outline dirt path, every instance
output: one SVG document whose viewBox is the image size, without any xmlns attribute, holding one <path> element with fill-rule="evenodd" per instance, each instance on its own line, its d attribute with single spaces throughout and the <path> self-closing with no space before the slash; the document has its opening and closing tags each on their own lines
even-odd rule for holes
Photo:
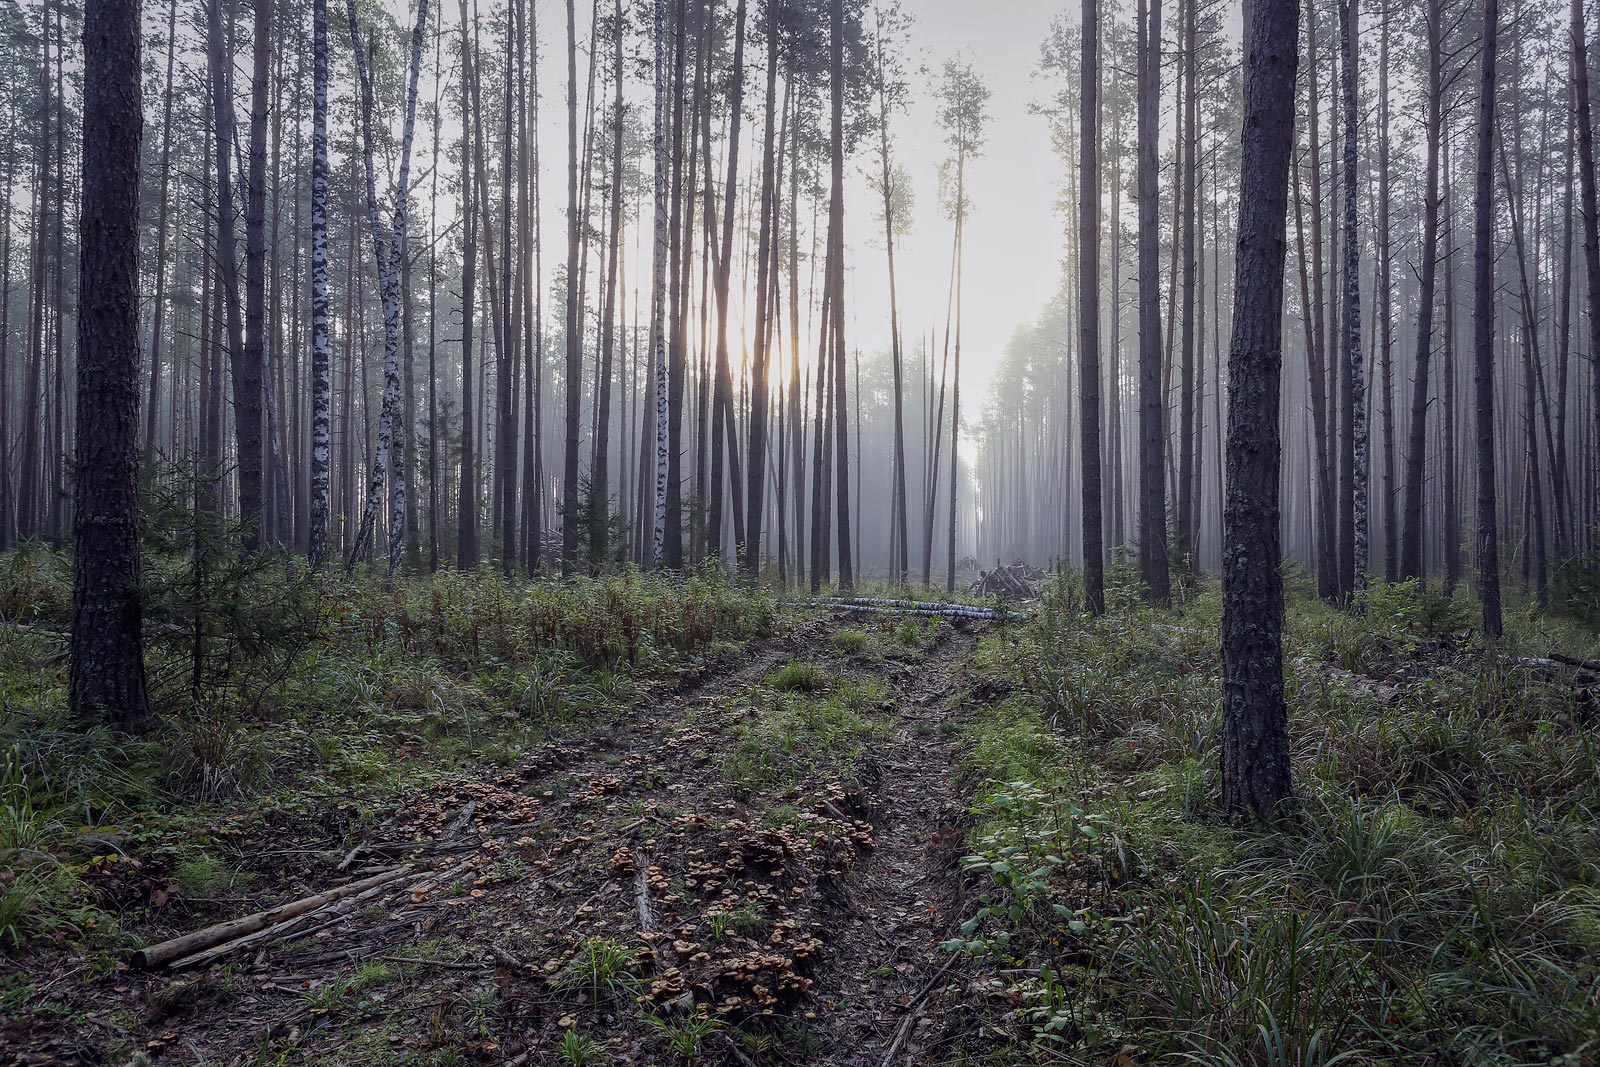
<svg viewBox="0 0 1600 1067">
<path fill-rule="evenodd" d="M 345 860 L 284 889 L 309 894 L 409 862 L 412 873 L 356 906 L 188 972 L 121 972 L 70 990 L 71 1026 L 58 1015 L 25 1017 L 0 1033 L 20 1063 L 123 1062 L 137 1049 L 166 1064 L 639 1064 L 700 1063 L 858 1065 L 914 1062 L 938 1040 L 939 992 L 955 975 L 938 946 L 958 924 L 962 797 L 952 775 L 963 674 L 983 624 L 947 620 L 911 647 L 900 643 L 893 619 L 810 618 L 774 639 L 711 660 L 677 683 L 646 692 L 615 721 L 542 748 L 502 772 L 477 772 L 418 793 L 341 850 Z M 814 692 L 787 690 L 781 671 L 798 663 L 820 672 Z M 865 651 L 838 637 L 842 629 L 871 643 Z"/>
<path fill-rule="evenodd" d="M 913 682 L 896 698 L 893 736 L 868 764 L 875 847 L 844 880 L 845 895 L 827 959 L 816 978 L 814 990 L 825 1014 L 828 1043 L 825 1064 L 916 1063 L 918 1054 L 938 1038 L 935 1018 L 939 991 L 952 970 L 953 957 L 937 948 L 960 922 L 960 881 L 957 861 L 963 849 L 965 804 L 952 775 L 957 745 L 952 729 L 966 661 L 977 642 L 974 631 L 952 629 L 948 636 L 912 673 Z"/>
</svg>

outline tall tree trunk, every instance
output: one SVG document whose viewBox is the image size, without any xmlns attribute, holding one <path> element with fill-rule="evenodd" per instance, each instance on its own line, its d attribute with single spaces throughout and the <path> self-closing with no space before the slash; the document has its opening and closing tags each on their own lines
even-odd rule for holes
<svg viewBox="0 0 1600 1067">
<path fill-rule="evenodd" d="M 420 0 L 418 18 L 413 30 L 404 121 L 391 238 L 385 240 L 377 201 L 372 124 L 373 84 L 361 43 L 354 0 L 347 0 L 347 16 L 361 93 L 361 120 L 367 195 L 367 210 L 383 308 L 385 345 L 383 398 L 378 431 L 378 443 L 362 519 L 348 559 L 351 566 L 360 560 L 374 534 L 376 518 L 393 461 L 394 487 L 388 549 L 390 577 L 397 571 L 403 549 L 406 494 L 400 454 L 404 444 L 399 350 L 400 346 L 400 267 L 404 257 L 410 156 L 419 79 L 421 46 L 426 22 L 427 0 Z"/>
<path fill-rule="evenodd" d="M 42 120 L 40 127 L 37 170 L 32 193 L 33 230 L 30 243 L 28 349 L 22 410 L 21 468 L 19 478 L 18 534 L 25 539 L 41 533 L 46 516 L 42 479 L 44 442 L 42 437 L 46 306 L 46 235 L 51 227 L 52 198 L 49 189 L 52 164 L 52 123 Z M 51 0 L 41 2 L 40 114 L 48 114 L 51 95 L 50 69 L 51 23 Z"/>
<path fill-rule="evenodd" d="M 576 568 L 580 526 L 579 467 L 580 410 L 582 384 L 582 340 L 579 323 L 580 298 L 578 284 L 581 230 L 578 193 L 578 163 L 576 41 L 574 0 L 567 0 L 568 138 L 567 182 L 568 222 L 565 327 L 566 374 L 564 383 L 565 431 L 563 464 L 562 574 L 569 577 Z"/>
<path fill-rule="evenodd" d="M 1427 75 L 1425 127 L 1426 155 L 1421 246 L 1421 265 L 1417 303 L 1417 340 L 1406 461 L 1403 538 L 1398 571 L 1400 578 L 1422 579 L 1425 574 L 1423 555 L 1423 506 L 1426 465 L 1426 432 L 1429 401 L 1440 205 L 1440 162 L 1443 92 L 1443 0 L 1428 0 L 1425 22 L 1427 34 Z M 1444 459 L 1450 461 L 1448 447 Z"/>
<path fill-rule="evenodd" d="M 907 582 L 908 562 L 908 511 L 904 421 L 903 356 L 895 260 L 894 174 L 890 157 L 889 118 L 881 12 L 879 11 L 875 38 L 879 96 L 879 120 L 881 175 L 890 296 L 891 350 L 894 397 L 894 431 L 892 484 L 891 551 L 895 583 L 903 586 Z"/>
<path fill-rule="evenodd" d="M 1344 304 L 1342 320 L 1341 387 L 1341 539 L 1340 552 L 1341 598 L 1347 602 L 1364 589 L 1368 560 L 1368 472 L 1369 468 L 1365 376 L 1360 343 L 1360 251 L 1356 210 L 1358 187 L 1357 152 L 1358 115 L 1356 90 L 1357 70 L 1357 13 L 1354 0 L 1343 0 L 1341 8 L 1341 83 L 1343 103 L 1343 176 Z"/>
<path fill-rule="evenodd" d="M 666 278 L 669 252 L 666 120 L 667 94 L 665 0 L 654 0 L 654 67 L 655 89 L 653 143 L 654 169 L 654 199 L 651 335 L 655 384 L 655 478 L 650 565 L 658 568 L 668 561 L 666 555 L 669 459 L 668 422 L 669 382 L 665 328 L 667 291 Z"/>
<path fill-rule="evenodd" d="M 1458 437 L 1456 421 L 1455 312 L 1454 262 L 1456 249 L 1454 219 L 1450 206 L 1451 173 L 1450 137 L 1446 134 L 1441 136 L 1443 164 L 1442 203 L 1444 238 L 1444 292 L 1442 301 L 1441 360 L 1443 423 L 1441 430 L 1442 487 L 1441 504 L 1443 551 L 1445 566 L 1445 595 L 1450 596 L 1460 580 L 1462 571 L 1461 548 L 1462 535 L 1458 493 L 1456 450 Z"/>
<path fill-rule="evenodd" d="M 608 546 L 610 523 L 609 452 L 611 395 L 618 300 L 618 280 L 623 215 L 624 175 L 623 137 L 624 133 L 623 70 L 624 24 L 621 0 L 616 0 L 613 21 L 614 98 L 608 257 L 601 343 L 602 364 L 596 385 L 596 431 L 592 450 L 589 516 L 590 561 L 593 568 L 601 567 Z"/>
<path fill-rule="evenodd" d="M 245 209 L 246 251 L 245 305 L 243 358 L 255 380 L 253 390 L 257 403 L 255 434 L 260 438 L 268 397 L 266 337 L 266 239 L 265 228 L 267 140 L 267 115 L 269 106 L 273 3 L 254 3 L 253 60 Z M 267 472 L 263 469 L 258 536 L 275 541 L 278 503 L 266 482 Z M 266 465 L 269 444 L 262 438 L 259 461 Z"/>
<path fill-rule="evenodd" d="M 77 414 L 75 451 L 74 564 L 68 704 L 80 722 L 104 721 L 123 731 L 141 730 L 149 724 L 142 642 L 141 562 L 138 515 L 140 353 L 138 311 L 139 179 L 142 126 L 141 31 L 138 0 L 89 0 L 84 9 L 83 122 L 79 273 Z"/>
<path fill-rule="evenodd" d="M 710 483 L 705 502 L 708 506 L 707 545 L 709 554 L 719 563 L 723 554 L 724 438 L 732 436 L 727 425 L 733 416 L 727 328 L 732 248 L 744 82 L 743 61 L 746 19 L 746 1 L 740 0 L 736 6 L 726 177 L 723 190 L 722 233 L 716 260 L 717 335 L 712 387 L 710 457 Z M 762 471 L 753 456 L 749 473 L 751 491 L 757 491 Z M 755 524 L 759 528 L 760 493 L 749 503 Z M 759 545 L 744 545 L 746 553 L 753 550 L 759 562 Z M 771 146 L 770 94 L 767 146 Z M 708 224 L 711 220 L 709 209 L 710 178 L 707 174 Z M 709 122 L 705 148 L 709 158 Z M 764 299 L 764 292 L 758 291 L 757 301 Z M 765 369 L 757 369 L 764 379 Z M 770 167 L 770 154 L 765 162 Z"/>
<path fill-rule="evenodd" d="M 500 289 L 503 294 L 496 357 L 495 483 L 495 513 L 498 518 L 501 575 L 510 578 L 517 570 L 518 470 L 516 390 L 520 357 L 521 307 L 520 288 L 514 275 L 517 258 L 513 251 L 513 226 L 516 216 L 512 195 L 518 155 L 516 73 L 521 50 L 519 46 L 519 4 L 508 3 L 504 37 L 503 134 L 501 148 L 500 214 L 502 258 L 500 265 Z"/>
<path fill-rule="evenodd" d="M 1383 452 L 1382 518 L 1384 541 L 1384 581 L 1394 583 L 1398 576 L 1398 527 L 1396 511 L 1396 476 L 1393 353 L 1393 292 L 1391 272 L 1390 195 L 1389 67 L 1390 61 L 1390 13 L 1384 0 L 1380 13 L 1380 50 L 1378 84 L 1379 105 L 1377 223 L 1375 306 L 1381 385 L 1381 419 L 1384 439 Z"/>
<path fill-rule="evenodd" d="M 1104 615 L 1105 609 L 1100 423 L 1101 412 L 1100 389 L 1100 191 L 1101 187 L 1099 78 L 1100 17 L 1099 0 L 1083 0 L 1082 15 L 1079 235 L 1079 352 L 1082 461 L 1082 529 L 1086 603 L 1092 615 Z"/>
<path fill-rule="evenodd" d="M 1498 0 L 1485 0 L 1478 109 L 1476 180 L 1474 209 L 1474 323 L 1477 486 L 1475 542 L 1479 594 L 1482 605 L 1482 627 L 1486 636 L 1497 639 L 1502 632 L 1499 574 L 1494 421 L 1494 278 L 1492 164 L 1494 142 Z"/>
<path fill-rule="evenodd" d="M 1595 151 L 1589 82 L 1587 41 L 1582 0 L 1573 0 L 1571 8 L 1570 46 L 1579 154 L 1580 190 L 1588 313 L 1589 355 L 1592 387 L 1590 416 L 1594 423 L 1590 428 L 1591 445 L 1587 455 L 1594 456 L 1594 441 L 1600 440 L 1600 208 L 1597 204 Z M 1586 494 L 1589 504 L 1585 510 L 1592 520 L 1593 494 Z"/>
<path fill-rule="evenodd" d="M 150 386 L 148 408 L 146 415 L 145 451 L 154 452 L 161 406 L 162 348 L 165 303 L 166 257 L 169 213 L 169 196 L 171 165 L 171 129 L 176 37 L 176 0 L 169 0 L 166 71 L 163 101 L 160 168 L 161 172 L 157 225 L 157 237 L 150 348 Z M 4 535 L 0 533 L 0 543 L 4 543 Z M 174 419 L 177 410 L 174 404 Z"/>
<path fill-rule="evenodd" d="M 1198 107 L 1198 41 L 1197 14 L 1198 0 L 1185 0 L 1183 7 L 1183 135 L 1181 198 L 1182 222 L 1182 284 L 1181 379 L 1177 521 L 1178 551 L 1182 566 L 1191 574 L 1197 573 L 1195 476 L 1196 460 L 1196 317 L 1198 309 L 1197 285 L 1196 194 L 1199 180 Z"/>
<path fill-rule="evenodd" d="M 1138 0 L 1138 217 L 1140 393 L 1140 572 L 1147 599 L 1158 606 L 1168 605 L 1171 595 L 1166 539 L 1165 434 L 1160 331 L 1158 184 L 1159 99 L 1161 56 L 1160 16 L 1162 0 Z"/>
<path fill-rule="evenodd" d="M 312 292 L 311 383 L 312 402 L 310 519 L 308 558 L 314 568 L 327 556 L 328 546 L 331 377 L 328 342 L 328 259 L 327 236 L 328 161 L 327 113 L 328 73 L 328 33 L 326 0 L 313 0 L 313 135 L 311 189 Z"/>
<path fill-rule="evenodd" d="M 1330 373 L 1332 365 L 1327 344 L 1325 291 L 1323 261 L 1320 79 L 1316 8 L 1307 6 L 1307 67 L 1310 121 L 1308 125 L 1309 180 L 1311 223 L 1310 321 L 1307 348 L 1317 465 L 1316 525 L 1317 531 L 1317 580 L 1319 596 L 1327 602 L 1339 600 L 1337 510 L 1332 422 L 1337 378 Z M 1298 192 L 1299 172 L 1295 172 L 1297 223 L 1302 206 Z M 1306 267 L 1303 243 L 1300 252 L 1302 276 Z M 1302 288 L 1308 284 L 1303 275 Z"/>
<path fill-rule="evenodd" d="M 745 523 L 744 572 L 753 584 L 759 577 L 762 556 L 761 535 L 766 497 L 766 477 L 771 348 L 776 249 L 774 239 L 777 217 L 775 156 L 776 98 L 779 40 L 777 9 L 769 7 L 760 215 L 757 254 L 757 304 L 755 320 L 755 349 L 752 372 L 750 427 L 748 457 L 747 518 Z M 738 15 L 741 41 L 745 2 L 741 0 Z M 784 552 L 780 515 L 780 570 Z M 730 255 L 731 244 L 724 240 L 724 261 Z M 777 493 L 781 504 L 783 490 L 781 484 Z M 730 187 L 734 174 L 730 165 Z M 719 338 L 719 351 L 724 347 Z"/>
<path fill-rule="evenodd" d="M 462 84 L 461 93 L 462 121 L 462 222 L 463 226 L 461 300 L 462 318 L 461 362 L 462 394 L 461 458 L 457 523 L 457 566 L 463 570 L 476 569 L 479 556 L 477 493 L 478 472 L 475 451 L 473 355 L 476 269 L 477 263 L 477 225 L 473 152 L 471 90 L 474 83 L 475 49 L 466 0 L 460 0 L 462 43 Z"/>
<path fill-rule="evenodd" d="M 1298 0 L 1253 0 L 1247 29 L 1246 94 L 1232 339 L 1229 358 L 1228 469 L 1224 523 L 1222 651 L 1223 677 L 1223 802 L 1228 811 L 1262 820 L 1277 818 L 1293 802 L 1281 640 L 1284 615 L 1280 535 L 1282 313 L 1289 161 L 1292 154 L 1297 57 Z"/>
<path fill-rule="evenodd" d="M 239 303 L 232 170 L 234 147 L 234 120 L 230 72 L 232 59 L 226 52 L 219 0 L 208 0 L 208 52 L 216 132 L 215 147 L 217 180 L 218 228 L 217 257 L 220 264 L 220 285 L 225 321 L 226 346 L 230 356 L 237 456 L 239 512 L 247 525 L 245 549 L 253 552 L 261 543 L 263 451 L 262 446 L 262 360 L 247 358 Z"/>
<path fill-rule="evenodd" d="M 437 343 L 438 291 L 437 243 L 439 154 L 442 119 L 440 96 L 442 81 L 442 18 L 436 17 L 431 149 L 428 263 L 429 286 L 428 309 L 428 443 L 427 450 L 428 504 L 428 573 L 435 573 L 439 566 L 440 496 L 438 450 L 439 424 Z M 323 99 L 321 103 L 323 206 L 323 274 L 322 278 L 323 334 L 323 366 L 326 367 L 326 155 L 325 111 L 326 53 L 325 0 L 313 0 L 322 12 L 321 49 Z M 324 384 L 323 406 L 324 472 L 326 464 L 326 388 Z M 324 485 L 324 512 L 326 506 Z M 324 514 L 324 539 L 326 519 Z"/>
</svg>

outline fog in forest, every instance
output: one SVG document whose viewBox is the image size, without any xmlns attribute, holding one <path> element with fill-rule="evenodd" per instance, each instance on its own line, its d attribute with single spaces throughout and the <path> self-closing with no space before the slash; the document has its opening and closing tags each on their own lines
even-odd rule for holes
<svg viewBox="0 0 1600 1067">
<path fill-rule="evenodd" d="M 1600 188 L 1593 97 L 1600 11 L 1574 0 L 0 0 L 0 1063 L 332 1067 L 1106 1065 L 1580 1067 L 1600 1053 Z"/>
</svg>

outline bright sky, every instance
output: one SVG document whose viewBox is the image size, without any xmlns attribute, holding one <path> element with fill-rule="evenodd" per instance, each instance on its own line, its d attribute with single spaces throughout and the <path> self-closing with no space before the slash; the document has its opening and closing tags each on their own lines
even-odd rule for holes
<svg viewBox="0 0 1600 1067">
<path fill-rule="evenodd" d="M 896 160 L 910 175 L 915 207 L 912 231 L 896 244 L 900 302 L 908 359 L 916 350 L 915 338 L 944 320 L 953 224 L 944 218 L 938 195 L 938 173 L 947 151 L 931 94 L 945 59 L 966 57 L 991 90 L 986 156 L 968 163 L 968 189 L 973 208 L 966 235 L 963 334 L 963 410 L 978 411 L 1004 346 L 1017 325 L 1036 316 L 1058 283 L 1064 228 L 1053 207 L 1063 167 L 1050 148 L 1044 119 L 1030 113 L 1029 104 L 1045 94 L 1034 78 L 1040 44 L 1059 5 L 1032 0 L 902 0 L 913 21 L 907 55 L 912 73 L 909 112 L 891 117 Z M 879 169 L 875 138 L 849 162 L 846 207 L 852 319 L 848 344 L 866 351 L 887 351 L 890 341 L 887 270 L 874 194 L 866 177 Z M 557 0 L 536 0 L 541 46 L 543 193 L 541 211 L 547 244 L 545 266 L 548 276 L 564 255 L 566 132 L 565 4 Z M 748 174 L 759 155 L 759 54 L 750 59 L 742 169 Z M 580 93 L 584 92 L 591 0 L 577 0 Z M 403 26 L 414 17 L 414 0 L 383 0 Z M 456 33 L 459 6 L 447 2 L 442 10 L 446 33 Z M 648 86 L 629 85 L 630 98 L 648 102 Z M 459 131 L 447 120 L 446 138 L 459 137 Z M 424 80 L 431 76 L 431 56 L 425 59 Z"/>
<path fill-rule="evenodd" d="M 1029 112 L 1029 103 L 1046 95 L 1034 78 L 1040 47 L 1059 5 L 1039 0 L 907 0 L 906 9 L 913 14 L 912 56 L 927 71 L 914 78 L 910 113 L 891 118 L 896 158 L 910 174 L 915 200 L 915 226 L 896 251 L 902 319 L 911 335 L 943 322 L 953 225 L 944 218 L 938 195 L 938 170 L 947 152 L 932 96 L 936 74 L 946 58 L 965 56 L 991 90 L 986 156 L 969 164 L 968 182 L 974 210 L 967 224 L 964 279 L 963 378 L 965 396 L 980 401 L 1015 326 L 1036 316 L 1057 285 L 1065 232 L 1054 206 L 1063 166 L 1051 149 L 1044 119 Z M 864 348 L 888 348 L 889 331 L 887 270 L 864 173 L 878 162 L 875 152 L 857 159 L 846 220 L 854 272 L 854 311 Z M 976 412 L 980 403 L 963 403 L 966 412 Z"/>
</svg>

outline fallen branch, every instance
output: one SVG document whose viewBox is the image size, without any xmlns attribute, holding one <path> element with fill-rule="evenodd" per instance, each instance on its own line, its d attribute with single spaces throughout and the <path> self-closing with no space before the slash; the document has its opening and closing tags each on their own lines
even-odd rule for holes
<svg viewBox="0 0 1600 1067">
<path fill-rule="evenodd" d="M 500 946 L 491 944 L 487 947 L 489 954 L 498 962 L 509 969 L 519 971 L 531 969 L 531 964 L 515 956 Z"/>
<path fill-rule="evenodd" d="M 883 1061 L 883 1067 L 890 1067 L 895 1059 L 909 1034 L 917 1015 L 916 1010 L 928 997 L 955 963 L 957 955 L 952 953 L 931 979 L 906 1004 L 906 1014 Z"/>
<path fill-rule="evenodd" d="M 1024 617 L 1019 613 L 1005 609 L 970 605 L 907 601 L 879 600 L 868 598 L 829 598 L 829 599 L 789 601 L 793 606 L 862 613 L 883 613 L 927 617 L 952 617 L 998 620 Z"/>
<path fill-rule="evenodd" d="M 311 913 L 351 896 L 385 885 L 405 876 L 412 869 L 403 865 L 365 879 L 284 904 L 278 907 L 218 924 L 136 951 L 130 959 L 135 966 L 150 969 L 160 967 Z"/>
<path fill-rule="evenodd" d="M 649 858 L 643 851 L 636 854 L 635 899 L 641 933 L 652 933 L 655 927 L 655 918 L 649 894 Z"/>
<path fill-rule="evenodd" d="M 389 891 L 392 881 L 385 881 L 363 891 L 219 945 L 173 961 L 170 966 L 175 969 L 187 969 L 206 965 L 255 945 L 291 938 L 302 938 L 342 923 L 355 911 L 366 902 Z M 379 945 L 373 951 L 382 951 L 385 946 Z"/>
</svg>

